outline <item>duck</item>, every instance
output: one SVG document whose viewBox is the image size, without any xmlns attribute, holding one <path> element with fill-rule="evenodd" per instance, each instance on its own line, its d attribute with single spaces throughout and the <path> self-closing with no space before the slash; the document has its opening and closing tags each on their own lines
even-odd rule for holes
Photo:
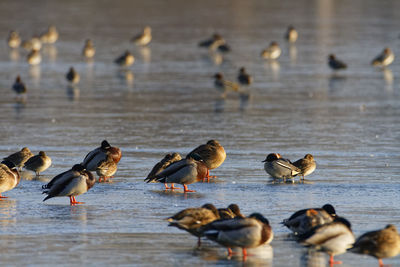
<svg viewBox="0 0 400 267">
<path fill-rule="evenodd" d="M 197 191 L 187 189 L 187 185 L 197 182 L 201 180 L 205 177 L 208 172 L 207 166 L 199 154 L 193 153 L 191 156 L 176 162 L 170 165 L 165 169 L 156 175 L 154 177 L 151 181 L 157 181 L 163 183 L 177 183 L 183 185 L 184 189 L 184 193 L 191 192 L 195 192 Z"/>
<path fill-rule="evenodd" d="M 88 39 L 85 42 L 85 44 L 82 51 L 82 54 L 86 59 L 90 59 L 94 57 L 96 50 L 93 44 L 92 40 Z"/>
<path fill-rule="evenodd" d="M 3 159 L 5 161 L 9 161 L 13 163 L 20 171 L 24 165 L 28 160 L 29 159 L 35 155 L 30 151 L 31 150 L 27 147 L 23 147 L 20 151 L 14 153 Z"/>
<path fill-rule="evenodd" d="M 215 79 L 214 84 L 217 90 L 219 90 L 223 92 L 232 91 L 238 92 L 240 89 L 239 85 L 238 84 L 224 79 L 224 78 L 223 74 L 219 73 L 216 73 L 214 76 Z"/>
<path fill-rule="evenodd" d="M 374 66 L 383 67 L 390 65 L 394 60 L 395 59 L 395 55 L 394 54 L 390 48 L 386 47 L 382 52 L 382 53 L 372 60 L 371 64 Z"/>
<path fill-rule="evenodd" d="M 72 84 L 76 84 L 79 83 L 80 79 L 80 75 L 77 73 L 73 67 L 70 67 L 70 68 L 65 77 L 66 77 L 67 81 Z"/>
<path fill-rule="evenodd" d="M 274 41 L 272 41 L 268 47 L 262 51 L 261 56 L 262 58 L 266 59 L 270 59 L 275 60 L 273 59 L 278 59 L 282 52 L 280 47 L 278 43 Z"/>
<path fill-rule="evenodd" d="M 30 40 L 24 41 L 22 44 L 22 46 L 26 51 L 37 50 L 39 51 L 42 47 L 42 42 L 41 42 L 39 37 L 35 36 L 33 36 Z"/>
<path fill-rule="evenodd" d="M 143 180 L 147 182 L 147 183 L 153 181 L 155 175 L 159 174 L 160 172 L 164 170 L 170 165 L 175 162 L 180 161 L 182 158 L 180 154 L 175 152 L 174 153 L 170 153 L 166 154 L 162 160 L 155 165 L 145 179 Z M 181 189 L 174 186 L 173 182 L 169 188 L 165 182 L 165 190 L 170 189 L 172 190 L 177 189 Z"/>
<path fill-rule="evenodd" d="M 199 238 L 197 244 L 199 248 L 201 245 L 201 237 L 203 236 L 202 227 L 214 221 L 219 219 L 219 215 L 218 211 L 214 205 L 208 203 L 199 208 L 188 208 L 183 210 L 168 218 L 167 219 L 169 226 L 176 227 L 179 229 L 184 230 Z"/>
<path fill-rule="evenodd" d="M 313 247 L 317 250 L 323 251 L 330 256 L 329 262 L 331 266 L 335 264 L 341 264 L 342 262 L 338 261 L 334 261 L 334 256 L 345 253 L 347 249 L 351 248 L 355 240 L 354 235 L 351 229 L 351 225 L 349 221 L 342 217 L 337 217 L 334 221 L 321 225 L 316 226 L 307 232 L 299 236 L 298 242 L 302 243 L 304 245 Z"/>
<path fill-rule="evenodd" d="M 247 73 L 245 67 L 241 67 L 239 70 L 239 73 L 237 77 L 238 81 L 241 85 L 250 85 L 253 81 L 253 77 Z"/>
<path fill-rule="evenodd" d="M 219 208 L 218 211 L 219 215 L 221 219 L 226 219 L 241 218 L 245 218 L 245 217 L 241 212 L 239 206 L 236 204 L 231 204 L 226 208 Z"/>
<path fill-rule="evenodd" d="M 115 60 L 114 62 L 118 65 L 122 67 L 126 67 L 130 66 L 134 63 L 135 59 L 133 55 L 128 51 L 125 52 L 125 53 L 116 59 Z"/>
<path fill-rule="evenodd" d="M 7 198 L 9 197 L 2 196 L 1 193 L 8 191 L 16 187 L 19 183 L 21 178 L 16 166 L 12 161 L 8 160 L 3 160 L 0 164 L 0 199 Z"/>
<path fill-rule="evenodd" d="M 328 57 L 328 64 L 331 69 L 336 71 L 339 70 L 345 69 L 347 68 L 347 64 L 337 59 L 335 55 L 334 54 L 330 54 Z"/>
<path fill-rule="evenodd" d="M 231 50 L 230 46 L 226 43 L 225 39 L 219 34 L 218 33 L 214 33 L 211 38 L 205 40 L 200 42 L 199 45 L 200 47 L 204 47 L 209 49 L 211 51 L 215 51 L 217 50 L 221 52 L 227 52 L 231 51 Z"/>
<path fill-rule="evenodd" d="M 335 209 L 331 204 L 326 204 L 320 208 L 316 208 L 304 209 L 297 211 L 287 219 L 282 220 L 282 224 L 288 228 L 296 235 L 300 235 L 305 233 L 315 227 L 321 225 L 332 222 L 337 216 Z"/>
<path fill-rule="evenodd" d="M 285 34 L 285 39 L 290 43 L 295 43 L 297 41 L 298 37 L 298 33 L 296 29 L 291 25 L 290 25 L 287 30 Z"/>
<path fill-rule="evenodd" d="M 79 164 L 75 164 L 71 169 L 56 176 L 47 184 L 42 186 L 43 194 L 47 194 L 43 201 L 45 201 L 51 198 L 56 197 L 68 196 L 70 200 L 70 205 L 72 206 L 78 204 L 84 204 L 84 202 L 77 202 L 74 196 L 77 196 L 87 192 L 91 188 L 95 185 L 95 179 L 91 172 L 86 170 L 83 165 Z"/>
<path fill-rule="evenodd" d="M 217 168 L 225 161 L 226 157 L 226 153 L 224 147 L 216 140 L 212 139 L 212 140 L 207 141 L 207 143 L 199 146 L 194 149 L 190 152 L 188 154 L 185 158 L 189 158 L 191 157 L 195 154 L 199 155 L 207 166 L 207 172 L 205 177 L 202 178 L 207 178 L 208 183 L 210 178 L 216 178 L 209 175 L 209 170 L 215 169 Z"/>
<path fill-rule="evenodd" d="M 12 88 L 17 95 L 26 93 L 27 90 L 25 85 L 19 75 L 16 78 L 16 79 L 12 87 Z"/>
<path fill-rule="evenodd" d="M 112 157 L 115 163 L 119 162 L 122 156 L 121 151 L 118 147 L 112 147 L 106 139 L 101 142 L 101 146 L 89 152 L 85 157 L 82 163 L 81 163 L 85 168 L 86 170 L 91 171 L 96 171 L 99 162 L 106 159 L 109 153 Z"/>
<path fill-rule="evenodd" d="M 42 60 L 41 55 L 39 51 L 40 50 L 33 49 L 27 56 L 27 62 L 31 65 L 36 65 L 40 64 L 41 60 Z"/>
<path fill-rule="evenodd" d="M 152 36 L 151 31 L 152 31 L 150 26 L 146 26 L 141 34 L 134 36 L 131 40 L 131 42 L 133 42 L 137 45 L 144 46 L 148 45 L 151 41 L 152 40 Z"/>
<path fill-rule="evenodd" d="M 354 253 L 361 254 L 366 254 L 374 257 L 378 259 L 379 265 L 380 267 L 384 266 L 382 259 L 384 258 L 388 258 L 397 256 L 400 252 L 400 237 L 396 226 L 392 224 L 388 224 L 384 229 L 373 231 L 368 232 L 358 237 L 353 246 L 349 251 Z"/>
<path fill-rule="evenodd" d="M 117 163 L 115 163 L 111 154 L 108 154 L 106 159 L 103 160 L 98 163 L 96 170 L 96 172 L 99 177 L 99 182 L 100 182 L 103 180 L 105 183 L 109 178 L 113 178 L 113 175 L 116 173 L 117 169 Z"/>
<path fill-rule="evenodd" d="M 228 256 L 233 255 L 231 248 L 238 247 L 242 248 L 243 257 L 243 261 L 245 261 L 247 256 L 246 248 L 252 248 L 260 246 L 264 244 L 269 244 L 273 239 L 273 232 L 268 220 L 264 216 L 259 213 L 254 213 L 246 218 L 237 218 L 225 220 L 217 220 L 205 226 L 204 225 L 203 235 L 207 238 L 219 244 L 228 248 Z"/>
<path fill-rule="evenodd" d="M 24 166 L 25 169 L 32 171 L 36 173 L 36 176 L 40 176 L 40 173 L 44 171 L 50 167 L 52 162 L 51 158 L 49 156 L 48 157 L 44 151 L 40 151 L 39 154 L 29 158 L 25 163 Z"/>
<path fill-rule="evenodd" d="M 296 176 L 301 173 L 301 170 L 295 166 L 289 161 L 281 158 L 280 154 L 276 153 L 270 153 L 263 162 L 264 162 L 264 168 L 267 173 L 272 177 L 276 179 L 283 179 L 284 181 L 287 179 L 292 179 Z"/>
<path fill-rule="evenodd" d="M 58 40 L 59 34 L 55 26 L 53 25 L 52 25 L 48 27 L 48 30 L 41 35 L 40 34 L 40 39 L 42 43 L 52 44 L 56 42 Z"/>
<path fill-rule="evenodd" d="M 306 154 L 304 157 L 292 163 L 295 166 L 301 170 L 300 175 L 301 175 L 303 180 L 304 180 L 304 177 L 314 172 L 316 168 L 316 163 L 313 156 L 310 154 Z"/>
<path fill-rule="evenodd" d="M 19 47 L 21 43 L 21 39 L 18 32 L 16 31 L 10 31 L 7 42 L 8 46 L 13 49 Z"/>
</svg>

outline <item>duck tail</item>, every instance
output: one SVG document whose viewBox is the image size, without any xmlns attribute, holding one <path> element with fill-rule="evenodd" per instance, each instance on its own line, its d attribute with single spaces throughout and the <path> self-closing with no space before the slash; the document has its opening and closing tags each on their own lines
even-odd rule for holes
<svg viewBox="0 0 400 267">
<path fill-rule="evenodd" d="M 54 196 L 48 195 L 47 197 L 43 199 L 43 202 L 53 197 Z M 44 191 L 43 193 L 45 193 Z"/>
</svg>

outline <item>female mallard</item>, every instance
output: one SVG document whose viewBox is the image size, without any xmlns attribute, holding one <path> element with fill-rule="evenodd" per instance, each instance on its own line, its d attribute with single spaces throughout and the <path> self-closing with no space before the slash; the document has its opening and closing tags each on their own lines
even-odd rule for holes
<svg viewBox="0 0 400 267">
<path fill-rule="evenodd" d="M 134 63 L 135 59 L 133 55 L 128 51 L 125 52 L 125 53 L 116 59 L 115 60 L 114 62 L 118 65 L 122 67 L 126 67 L 130 66 Z"/>
<path fill-rule="evenodd" d="M 111 155 L 109 154 L 105 160 L 100 161 L 96 169 L 96 172 L 99 177 L 99 182 L 100 182 L 103 180 L 105 183 L 109 178 L 113 178 L 113 175 L 116 173 L 117 169 L 117 163 L 115 163 Z"/>
<path fill-rule="evenodd" d="M 191 157 L 195 154 L 199 155 L 206 165 L 208 170 L 217 168 L 218 167 L 225 161 L 226 157 L 226 153 L 223 146 L 216 140 L 209 140 L 207 143 L 199 146 L 190 152 L 186 157 L 186 158 L 190 158 Z M 206 176 L 202 177 L 203 179 L 207 178 L 208 182 L 211 177 L 209 175 L 209 171 L 207 171 Z"/>
<path fill-rule="evenodd" d="M 81 164 L 85 167 L 86 170 L 91 171 L 96 171 L 98 165 L 100 161 L 107 159 L 107 155 L 111 155 L 115 163 L 119 162 L 122 156 L 121 151 L 118 147 L 113 147 L 105 140 L 103 140 L 100 147 L 97 148 L 88 153 Z"/>
<path fill-rule="evenodd" d="M 19 151 L 12 154 L 5 158 L 3 159 L 6 161 L 11 161 L 17 167 L 18 167 L 20 171 L 28 159 L 34 156 L 34 155 L 26 146 Z"/>
<path fill-rule="evenodd" d="M 389 65 L 394 61 L 395 57 L 394 53 L 392 52 L 390 48 L 385 48 L 382 52 L 382 53 L 377 56 L 371 63 L 373 66 L 384 67 Z"/>
<path fill-rule="evenodd" d="M 218 211 L 220 218 L 223 219 L 241 218 L 245 218 L 245 217 L 241 212 L 239 206 L 236 204 L 231 204 L 226 208 L 219 208 Z"/>
<path fill-rule="evenodd" d="M 261 245 L 270 243 L 273 238 L 273 233 L 268 220 L 259 213 L 253 213 L 247 218 L 237 218 L 226 220 L 220 220 L 212 222 L 204 227 L 204 234 L 207 238 L 220 244 L 228 248 L 228 256 L 232 256 L 232 252 L 231 248 L 238 247 L 242 248 L 243 256 L 243 260 L 246 260 L 247 254 L 246 249 L 257 247 Z"/>
<path fill-rule="evenodd" d="M 133 41 L 136 45 L 145 46 L 150 43 L 151 39 L 152 39 L 151 28 L 148 26 L 146 26 L 141 34 L 134 36 L 131 40 L 132 43 Z"/>
<path fill-rule="evenodd" d="M 277 42 L 274 41 L 270 43 L 270 44 L 267 48 L 262 51 L 261 56 L 262 58 L 267 59 L 271 59 L 273 60 L 279 58 L 279 57 L 281 54 L 281 49 Z"/>
<path fill-rule="evenodd" d="M 9 47 L 15 49 L 13 48 L 18 48 L 20 46 L 21 42 L 20 36 L 19 36 L 18 32 L 14 31 L 10 31 L 9 36 L 7 42 Z"/>
<path fill-rule="evenodd" d="M 70 205 L 81 204 L 85 202 L 77 202 L 74 196 L 77 196 L 87 192 L 91 188 L 95 185 L 95 179 L 93 175 L 88 171 L 81 164 L 77 164 L 72 167 L 72 169 L 62 173 L 53 178 L 47 185 L 42 186 L 43 190 L 44 188 L 43 194 L 49 195 L 42 201 L 55 197 L 68 196 L 70 199 Z"/>
<path fill-rule="evenodd" d="M 206 204 L 199 208 L 187 208 L 166 219 L 170 222 L 168 226 L 173 226 L 186 231 L 197 237 L 198 237 L 198 245 L 200 248 L 201 242 L 200 238 L 203 236 L 202 230 L 202 226 L 206 225 L 220 218 L 217 210 L 215 206 L 211 204 Z"/>
<path fill-rule="evenodd" d="M 80 79 L 80 75 L 77 73 L 73 67 L 70 67 L 70 68 L 65 77 L 66 77 L 67 81 L 72 84 L 76 84 L 79 83 Z"/>
<path fill-rule="evenodd" d="M 8 191 L 16 187 L 19 183 L 21 178 L 19 173 L 14 163 L 8 160 L 5 160 L 0 163 L 0 199 L 4 198 L 8 198 L 7 197 L 1 196 L 1 193 Z"/>
<path fill-rule="evenodd" d="M 298 37 L 298 33 L 296 29 L 291 25 L 290 25 L 287 30 L 285 34 L 285 39 L 289 42 L 291 43 L 295 43 L 297 41 Z"/>
<path fill-rule="evenodd" d="M 27 160 L 24 165 L 24 168 L 28 170 L 32 171 L 36 173 L 36 176 L 39 176 L 41 172 L 42 172 L 49 168 L 52 162 L 51 158 L 49 156 L 48 157 L 44 151 L 40 151 L 39 154 L 32 157 Z"/>
<path fill-rule="evenodd" d="M 335 55 L 334 54 L 330 54 L 328 57 L 328 66 L 333 70 L 338 70 L 345 69 L 347 68 L 347 64 L 337 59 Z"/>
<path fill-rule="evenodd" d="M 51 25 L 52 26 L 49 26 L 47 31 L 43 33 L 40 37 L 41 42 L 51 44 L 55 43 L 58 39 L 59 35 L 57 30 L 55 26 Z"/>
<path fill-rule="evenodd" d="M 42 60 L 41 55 L 39 51 L 39 50 L 32 49 L 30 53 L 27 56 L 27 62 L 31 65 L 35 65 L 40 64 L 41 60 Z"/>
<path fill-rule="evenodd" d="M 167 167 L 173 163 L 181 160 L 182 158 L 180 154 L 178 153 L 174 153 L 170 154 L 167 154 L 161 161 L 156 164 L 148 175 L 144 180 L 145 181 L 148 183 L 149 182 L 154 181 L 154 176 L 158 174 L 162 171 L 166 169 Z M 175 185 L 172 182 L 171 187 L 168 187 L 167 184 L 163 184 L 165 185 L 165 189 L 181 189 L 173 186 Z"/>
<path fill-rule="evenodd" d="M 301 172 L 301 170 L 292 164 L 288 160 L 282 159 L 280 155 L 277 153 L 270 153 L 263 162 L 264 162 L 264 168 L 266 172 L 274 178 L 279 179 L 283 179 L 284 181 L 287 179 L 292 179 Z"/>
<path fill-rule="evenodd" d="M 304 180 L 304 176 L 306 176 L 314 172 L 316 168 L 316 163 L 313 156 L 310 154 L 306 154 L 303 158 L 296 161 L 292 164 L 301 170 L 300 175 L 301 175 L 303 180 Z"/>
<path fill-rule="evenodd" d="M 380 267 L 384 266 L 382 259 L 384 258 L 388 258 L 397 256 L 400 252 L 400 238 L 399 234 L 395 225 L 389 224 L 384 229 L 368 232 L 362 235 L 358 238 L 353 246 L 349 251 L 359 254 L 365 254 L 370 255 L 378 259 Z"/>
<path fill-rule="evenodd" d="M 243 67 L 242 66 L 239 70 L 239 73 L 237 78 L 240 84 L 245 85 L 250 85 L 252 83 L 253 79 L 251 75 L 247 73 L 245 68 Z"/>
<path fill-rule="evenodd" d="M 85 43 L 84 47 L 82 51 L 82 55 L 87 59 L 90 59 L 94 57 L 96 51 L 92 41 L 89 39 L 88 38 L 85 42 Z"/>
</svg>

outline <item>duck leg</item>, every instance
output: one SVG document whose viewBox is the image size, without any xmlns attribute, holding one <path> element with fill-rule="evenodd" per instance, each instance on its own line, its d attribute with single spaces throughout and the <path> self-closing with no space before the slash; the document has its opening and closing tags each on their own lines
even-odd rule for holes
<svg viewBox="0 0 400 267">
<path fill-rule="evenodd" d="M 166 183 L 164 184 L 165 186 L 166 191 L 168 189 L 174 190 L 175 189 L 180 189 L 182 188 L 175 187 L 173 182 L 172 184 L 171 182 L 171 186 L 169 188 L 168 185 Z"/>
<path fill-rule="evenodd" d="M 70 199 L 70 205 L 72 206 L 78 204 L 83 204 L 86 202 L 78 202 L 76 201 L 75 196 L 71 196 L 69 197 Z"/>
<path fill-rule="evenodd" d="M 243 260 L 244 261 L 246 261 L 247 257 L 248 253 L 247 255 L 247 252 L 245 248 L 242 248 Z"/>
<path fill-rule="evenodd" d="M 201 245 L 201 239 L 202 238 L 198 237 L 198 242 L 197 243 L 199 249 Z"/>
<path fill-rule="evenodd" d="M 197 192 L 194 190 L 188 190 L 187 186 L 184 184 L 183 183 L 184 189 L 184 193 L 189 192 Z"/>
<path fill-rule="evenodd" d="M 332 255 L 330 255 L 330 258 L 329 263 L 331 267 L 336 264 L 342 264 L 342 261 L 334 261 L 334 256 Z"/>
<path fill-rule="evenodd" d="M 209 175 L 209 171 L 207 168 L 207 172 L 205 177 L 203 177 L 202 182 L 206 181 L 204 180 L 207 179 L 207 181 L 209 184 L 210 178 L 217 178 L 217 176 L 211 176 Z"/>
<path fill-rule="evenodd" d="M 0 192 L 0 199 L 8 198 L 9 197 L 2 196 Z"/>
</svg>

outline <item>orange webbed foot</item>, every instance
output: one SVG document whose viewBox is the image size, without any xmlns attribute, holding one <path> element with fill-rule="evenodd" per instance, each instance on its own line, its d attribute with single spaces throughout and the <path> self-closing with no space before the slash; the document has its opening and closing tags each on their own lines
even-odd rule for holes
<svg viewBox="0 0 400 267">
<path fill-rule="evenodd" d="M 184 186 L 184 193 L 189 192 L 197 192 L 194 190 L 188 190 L 188 189 L 186 185 L 182 185 Z"/>
</svg>

